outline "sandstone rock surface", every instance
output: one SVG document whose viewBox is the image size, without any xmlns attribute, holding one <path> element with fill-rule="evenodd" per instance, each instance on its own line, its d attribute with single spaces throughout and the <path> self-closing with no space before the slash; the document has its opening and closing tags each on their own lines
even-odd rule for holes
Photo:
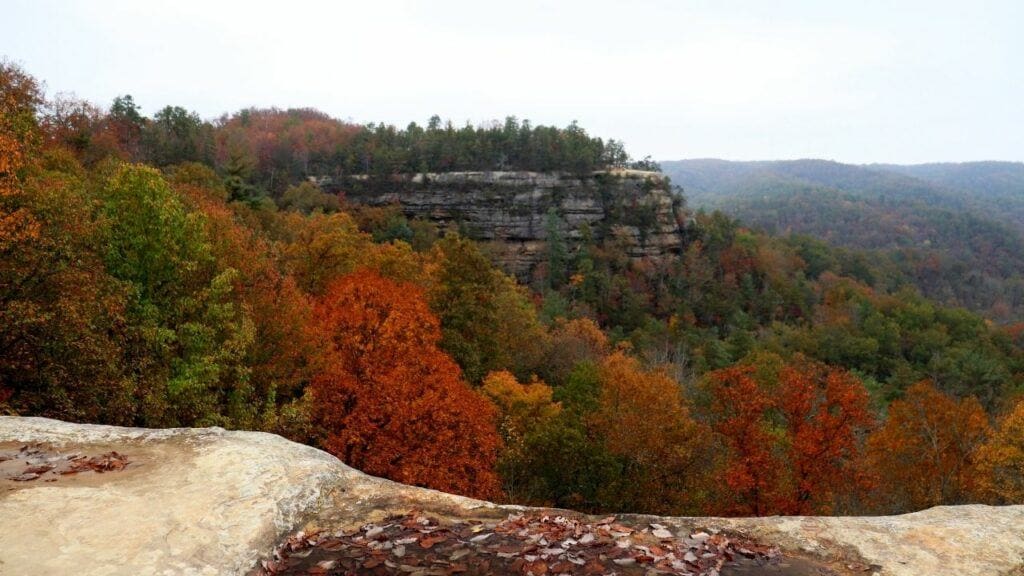
<svg viewBox="0 0 1024 576">
<path fill-rule="evenodd" d="M 589 176 L 526 172 L 468 172 L 434 173 L 398 176 L 386 182 L 371 183 L 363 178 L 337 184 L 348 200 L 378 206 L 398 203 L 407 217 L 420 217 L 442 225 L 457 225 L 464 233 L 488 246 L 497 264 L 521 280 L 527 280 L 534 267 L 544 260 L 550 225 L 548 212 L 556 214 L 555 228 L 572 250 L 588 231 L 595 240 L 612 237 L 621 242 L 631 258 L 658 258 L 681 251 L 683 242 L 675 198 L 663 174 L 631 170 L 599 172 Z"/>
<path fill-rule="evenodd" d="M 79 474 L 50 481 L 15 482 L 0 478 L 0 574 L 245 574 L 270 552 L 281 537 L 306 523 L 327 505 L 340 516 L 363 514 L 370 507 L 387 505 L 387 499 L 406 490 L 399 485 L 362 474 L 324 452 L 266 433 L 226 431 L 218 428 L 152 430 L 73 424 L 38 418 L 0 417 L 0 454 L 27 444 L 40 445 L 56 456 L 100 453 L 115 449 L 129 459 L 128 467 L 118 472 Z M 423 490 L 411 490 L 412 501 L 435 498 L 469 508 L 480 505 L 466 499 Z M 334 507 L 332 496 L 343 502 Z"/>
<path fill-rule="evenodd" d="M 150 430 L 74 424 L 38 418 L 0 417 L 0 456 L 14 454 L 28 444 L 56 459 L 76 454 L 93 455 L 115 450 L 130 462 L 124 469 L 102 473 L 88 472 L 16 482 L 0 467 L 0 574 L 247 574 L 287 535 L 304 528 L 336 529 L 357 526 L 416 509 L 440 518 L 493 519 L 524 510 L 392 483 L 353 470 L 326 453 L 265 433 L 199 429 Z M 937 508 L 903 516 L 866 518 L 765 518 L 753 519 L 620 517 L 621 522 L 658 522 L 673 531 L 708 529 L 743 534 L 847 573 L 850 566 L 884 575 L 1024 575 L 1024 507 L 961 506 Z"/>
</svg>

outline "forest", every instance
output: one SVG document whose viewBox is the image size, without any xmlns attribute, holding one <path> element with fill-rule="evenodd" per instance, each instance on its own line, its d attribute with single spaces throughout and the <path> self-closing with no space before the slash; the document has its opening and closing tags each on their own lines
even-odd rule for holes
<svg viewBox="0 0 1024 576">
<path fill-rule="evenodd" d="M 209 426 L 269 431 L 327 450 L 355 468 L 405 483 L 500 501 L 579 509 L 671 515 L 882 514 L 967 502 L 1024 503 L 1024 324 L 990 321 L 978 313 L 929 298 L 916 282 L 879 280 L 890 262 L 805 235 L 772 235 L 719 212 L 689 211 L 683 252 L 667 266 L 629 257 L 616 241 L 549 242 L 543 282 L 525 287 L 496 267 L 474 240 L 403 215 L 397 207 L 368 208 L 323 191 L 315 182 L 327 177 L 425 171 L 510 169 L 581 172 L 621 166 L 658 169 L 649 159 L 632 161 L 620 142 L 592 137 L 576 124 L 560 129 L 516 120 L 458 128 L 434 118 L 425 127 L 345 123 L 313 110 L 248 109 L 210 122 L 176 105 L 145 117 L 129 95 L 102 107 L 68 97 L 47 98 L 38 80 L 14 63 L 0 62 L 0 413 L 146 427 Z"/>
<path fill-rule="evenodd" d="M 946 305 L 966 307 L 994 321 L 1009 324 L 1024 320 L 1024 189 L 1024 163 L 982 162 L 959 164 L 929 164 L 913 166 L 883 165 L 858 166 L 818 160 L 763 162 L 729 162 L 717 160 L 688 160 L 664 163 L 666 172 L 685 189 L 694 207 L 710 210 L 720 209 L 751 226 L 776 235 L 808 235 L 861 255 L 875 266 L 854 275 L 875 288 L 891 291 L 907 285 Z"/>
</svg>

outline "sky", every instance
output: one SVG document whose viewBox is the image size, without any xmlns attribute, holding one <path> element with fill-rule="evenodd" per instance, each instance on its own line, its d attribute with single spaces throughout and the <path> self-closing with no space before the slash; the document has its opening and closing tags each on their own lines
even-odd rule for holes
<svg viewBox="0 0 1024 576">
<path fill-rule="evenodd" d="M 314 107 L 336 117 L 357 122 L 424 123 L 431 115 L 476 124 L 513 115 L 541 124 L 566 125 L 575 119 L 594 136 L 623 140 L 633 157 L 756 159 L 823 158 L 852 163 L 996 160 L 1024 161 L 1024 1 L 735 1 L 633 0 L 628 2 L 582 1 L 389 0 L 337 1 L 115 1 L 4 0 L 0 28 L 0 52 L 46 83 L 48 94 L 70 93 L 105 107 L 118 95 L 131 94 L 148 115 L 168 104 L 183 106 L 211 119 L 249 106 Z"/>
</svg>

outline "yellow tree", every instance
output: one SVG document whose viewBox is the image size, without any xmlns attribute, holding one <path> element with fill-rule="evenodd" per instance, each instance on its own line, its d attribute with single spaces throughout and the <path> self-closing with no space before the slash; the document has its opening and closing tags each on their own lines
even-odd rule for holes
<svg viewBox="0 0 1024 576">
<path fill-rule="evenodd" d="M 561 410 L 560 404 L 552 401 L 552 389 L 542 381 L 534 379 L 527 384 L 520 383 L 511 372 L 503 370 L 489 373 L 483 380 L 482 391 L 498 408 L 501 415 L 501 430 L 508 446 L 519 444 L 526 433 L 559 414 Z"/>
<path fill-rule="evenodd" d="M 321 295 L 332 281 L 358 268 L 366 256 L 374 250 L 372 239 L 367 235 L 359 231 L 353 219 L 345 213 L 303 215 L 292 212 L 281 217 L 282 259 L 288 272 L 294 277 L 299 287 L 309 294 Z"/>
<path fill-rule="evenodd" d="M 561 405 L 552 400 L 553 389 L 535 378 L 528 384 L 519 383 L 511 372 L 503 370 L 489 373 L 483 380 L 481 392 L 497 406 L 500 415 L 499 430 L 505 443 L 505 450 L 499 462 L 499 466 L 506 495 L 513 501 L 520 501 L 523 486 L 528 483 L 533 472 L 526 463 L 532 458 L 526 443 L 527 435 L 549 425 L 561 412 Z"/>
</svg>

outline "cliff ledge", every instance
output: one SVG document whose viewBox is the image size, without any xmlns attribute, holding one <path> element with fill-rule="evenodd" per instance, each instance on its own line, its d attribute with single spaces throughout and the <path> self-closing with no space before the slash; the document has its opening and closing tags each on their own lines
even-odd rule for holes
<svg viewBox="0 0 1024 576">
<path fill-rule="evenodd" d="M 944 507 L 896 517 L 809 517 L 737 519 L 706 518 L 658 518 L 623 514 L 603 521 L 563 511 L 555 512 L 494 504 L 395 483 L 362 474 L 321 451 L 267 433 L 226 431 L 218 428 L 153 430 L 74 424 L 39 418 L 0 417 L 0 574 L 247 574 L 265 562 L 273 569 L 274 551 L 297 532 L 344 535 L 358 539 L 412 526 L 425 534 L 444 528 L 455 535 L 460 526 L 486 541 L 500 522 L 553 522 L 565 517 L 578 530 L 624 531 L 636 548 L 644 538 L 660 537 L 660 544 L 642 548 L 663 553 L 678 543 L 719 533 L 781 550 L 783 561 L 773 568 L 722 568 L 721 574 L 1024 575 L 1024 506 L 998 507 L 976 506 Z M 639 566 L 624 563 L 619 573 L 634 573 Z M 417 525 L 421 514 L 434 524 Z M 568 546 L 583 546 L 585 538 L 580 538 Z M 417 552 L 430 547 L 422 539 Z"/>
<path fill-rule="evenodd" d="M 398 204 L 406 216 L 426 219 L 443 226 L 455 226 L 468 236 L 487 245 L 497 264 L 522 281 L 528 280 L 533 269 L 546 258 L 546 244 L 552 231 L 560 235 L 570 253 L 588 234 L 595 242 L 614 237 L 631 257 L 656 259 L 681 251 L 683 243 L 679 199 L 670 191 L 667 178 L 660 173 L 631 170 L 597 172 L 586 176 L 556 173 L 514 172 L 460 172 L 399 175 L 381 182 L 355 177 L 338 182 L 338 188 L 350 201 L 375 206 Z"/>
</svg>

